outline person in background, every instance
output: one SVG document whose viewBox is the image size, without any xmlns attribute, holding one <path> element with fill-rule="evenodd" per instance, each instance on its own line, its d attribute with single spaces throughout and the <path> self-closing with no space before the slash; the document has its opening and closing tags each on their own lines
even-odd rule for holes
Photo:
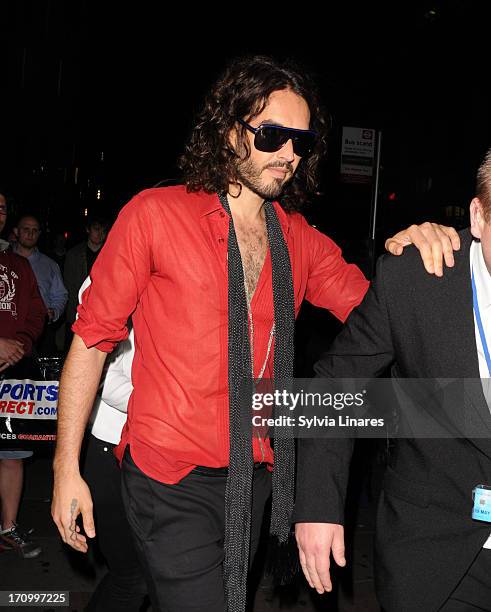
<svg viewBox="0 0 491 612">
<path fill-rule="evenodd" d="M 68 233 L 61 231 L 56 231 L 53 238 L 50 250 L 49 249 L 48 254 L 59 266 L 62 272 L 64 269 L 65 259 L 67 250 L 66 247 Z M 52 324 L 55 337 L 55 345 L 57 353 L 60 354 L 64 353 L 66 330 L 66 309 L 56 323 Z"/>
<path fill-rule="evenodd" d="M 67 251 L 66 246 L 67 239 L 66 238 L 66 233 L 62 231 L 57 231 L 54 236 L 49 253 L 49 255 L 59 266 L 62 271 L 64 270 L 65 260 Z"/>
<path fill-rule="evenodd" d="M 38 288 L 38 284 L 30 265 L 24 258 L 14 253 L 8 241 L 0 240 L 0 380 L 4 378 L 22 379 L 29 376 L 26 360 L 31 353 L 33 345 L 42 332 L 46 316 L 46 308 Z M 32 451 L 8 448 L 8 442 L 1 441 L 0 450 L 0 522 L 0 551 L 16 551 L 24 558 L 35 558 L 42 552 L 41 547 L 30 538 L 30 534 L 18 524 L 17 519 L 22 493 L 24 467 L 23 460 L 32 455 Z M 7 218 L 7 204 L 5 196 L 0 193 L 0 233 L 4 230 Z"/>
<path fill-rule="evenodd" d="M 68 292 L 68 302 L 66 312 L 66 325 L 65 350 L 68 350 L 73 335 L 71 329 L 71 325 L 75 322 L 78 303 L 78 294 L 82 284 L 91 271 L 93 265 L 106 239 L 108 223 L 102 218 L 97 217 L 90 220 L 86 226 L 87 240 L 76 245 L 67 251 L 65 259 L 64 272 L 64 282 Z"/>
<path fill-rule="evenodd" d="M 18 241 L 12 247 L 15 253 L 24 257 L 29 261 L 37 280 L 39 289 L 47 309 L 47 325 L 36 346 L 39 355 L 56 355 L 55 334 L 54 329 L 51 324 L 57 322 L 64 311 L 68 297 L 68 293 L 64 285 L 60 269 L 57 263 L 46 255 L 40 252 L 37 246 L 41 233 L 40 223 L 36 217 L 29 214 L 21 217 L 18 221 L 14 231 Z"/>
</svg>

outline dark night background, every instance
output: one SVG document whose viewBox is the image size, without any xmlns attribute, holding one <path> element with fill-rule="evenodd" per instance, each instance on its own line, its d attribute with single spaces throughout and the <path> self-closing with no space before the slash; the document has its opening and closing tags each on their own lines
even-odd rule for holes
<svg viewBox="0 0 491 612">
<path fill-rule="evenodd" d="M 370 219 L 371 186 L 343 185 L 339 180 L 340 134 L 343 125 L 375 128 L 383 132 L 382 161 L 378 223 L 379 250 L 386 236 L 409 223 L 427 219 L 465 226 L 459 207 L 466 210 L 473 193 L 475 169 L 491 141 L 491 109 L 489 89 L 489 13 L 487 1 L 393 2 L 344 2 L 238 5 L 176 6 L 157 2 L 123 3 L 87 0 L 19 0 L 0 3 L 3 120 L 0 153 L 0 187 L 9 197 L 13 217 L 24 209 L 37 212 L 45 224 L 45 240 L 56 230 L 68 231 L 72 242 L 83 236 L 84 212 L 114 216 L 131 195 L 162 180 L 179 178 L 175 165 L 204 94 L 230 57 L 258 52 L 299 59 L 314 71 L 333 124 L 328 158 L 323 169 L 322 194 L 306 213 L 310 220 L 340 242 L 348 257 L 363 264 Z"/>
</svg>

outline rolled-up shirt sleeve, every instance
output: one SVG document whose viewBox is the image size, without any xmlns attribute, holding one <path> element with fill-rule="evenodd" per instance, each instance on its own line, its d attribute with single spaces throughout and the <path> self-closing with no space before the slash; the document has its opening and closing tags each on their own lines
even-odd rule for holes
<svg viewBox="0 0 491 612">
<path fill-rule="evenodd" d="M 82 302 L 78 307 L 78 318 L 72 326 L 73 332 L 82 338 L 87 348 L 94 347 L 104 352 L 111 352 L 118 343 L 128 337 L 127 321 L 133 312 L 150 279 L 152 267 L 152 225 L 148 208 L 150 201 L 137 195 L 122 209 L 108 236 L 106 243 L 99 254 L 91 270 L 91 284 L 83 293 Z"/>
</svg>

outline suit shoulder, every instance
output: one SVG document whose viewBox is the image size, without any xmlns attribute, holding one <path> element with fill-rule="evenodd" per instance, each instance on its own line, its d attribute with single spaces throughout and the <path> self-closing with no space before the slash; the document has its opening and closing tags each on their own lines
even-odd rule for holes
<svg viewBox="0 0 491 612">
<path fill-rule="evenodd" d="M 378 260 L 377 265 L 377 275 L 381 274 L 387 279 L 400 279 L 406 282 L 412 279 L 423 279 L 429 281 L 445 282 L 445 280 L 453 275 L 460 266 L 465 265 L 468 260 L 469 249 L 472 239 L 469 230 L 464 230 L 458 233 L 461 241 L 461 246 L 460 250 L 454 252 L 455 267 L 449 268 L 444 263 L 443 273 L 443 277 L 437 277 L 427 272 L 424 266 L 420 251 L 413 245 L 406 247 L 401 255 L 395 256 L 388 253 L 383 254 Z"/>
<path fill-rule="evenodd" d="M 378 258 L 377 265 L 377 274 L 382 272 L 388 276 L 404 274 L 421 274 L 425 272 L 424 265 L 419 251 L 415 246 L 411 245 L 412 246 L 405 247 L 402 254 L 398 256 L 395 256 L 389 253 L 385 253 Z"/>
</svg>

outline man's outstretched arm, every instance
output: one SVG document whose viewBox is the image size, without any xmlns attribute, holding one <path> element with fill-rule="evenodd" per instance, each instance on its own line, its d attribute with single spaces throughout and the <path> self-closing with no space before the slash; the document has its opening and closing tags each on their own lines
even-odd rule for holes
<svg viewBox="0 0 491 612">
<path fill-rule="evenodd" d="M 95 348 L 87 349 L 82 339 L 75 335 L 62 372 L 59 392 L 57 442 L 53 466 L 54 472 L 54 488 L 51 513 L 63 540 L 75 549 L 84 552 L 88 549 L 86 539 L 75 522 L 78 515 L 82 514 L 84 530 L 88 537 L 95 537 L 95 532 L 90 491 L 79 472 L 79 461 L 81 446 L 86 426 L 89 418 L 107 354 Z"/>
</svg>

